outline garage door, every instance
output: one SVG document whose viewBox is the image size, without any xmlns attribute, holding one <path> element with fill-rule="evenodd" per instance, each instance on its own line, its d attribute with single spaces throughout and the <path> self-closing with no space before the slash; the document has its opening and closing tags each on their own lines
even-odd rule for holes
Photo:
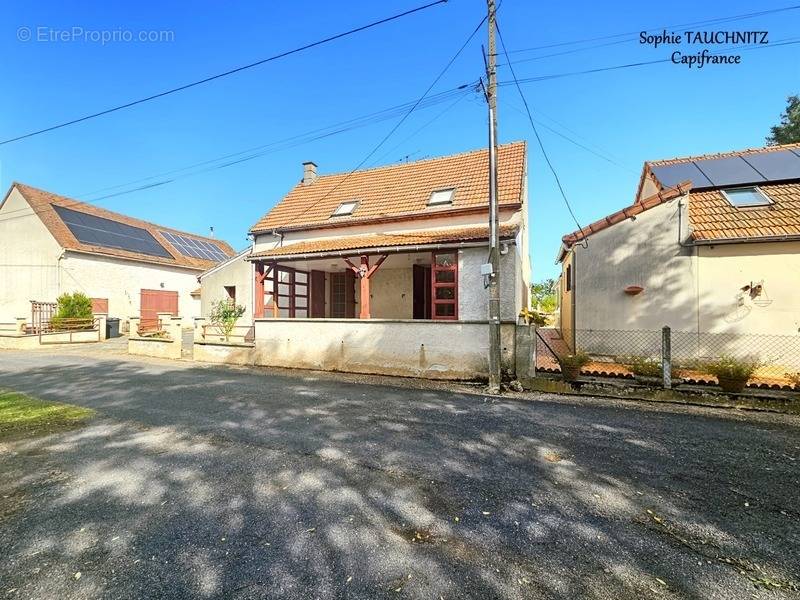
<svg viewBox="0 0 800 600">
<path fill-rule="evenodd" d="M 140 316 L 141 322 L 140 327 L 144 330 L 153 330 L 158 328 L 158 313 L 171 313 L 174 317 L 178 315 L 178 291 L 155 290 L 141 289 L 140 296 Z"/>
</svg>

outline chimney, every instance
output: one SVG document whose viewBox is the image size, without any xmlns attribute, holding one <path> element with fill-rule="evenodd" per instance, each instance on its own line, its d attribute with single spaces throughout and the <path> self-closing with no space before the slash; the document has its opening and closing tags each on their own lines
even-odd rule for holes
<svg viewBox="0 0 800 600">
<path fill-rule="evenodd" d="M 313 183 L 318 178 L 317 171 L 317 166 L 314 162 L 310 161 L 302 162 L 303 168 L 303 177 L 302 181 L 303 185 L 309 185 Z"/>
</svg>

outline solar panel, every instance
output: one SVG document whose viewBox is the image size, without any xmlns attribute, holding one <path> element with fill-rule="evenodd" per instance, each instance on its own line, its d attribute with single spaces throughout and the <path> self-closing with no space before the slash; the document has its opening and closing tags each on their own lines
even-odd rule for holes
<svg viewBox="0 0 800 600">
<path fill-rule="evenodd" d="M 182 255 L 205 260 L 220 262 L 227 259 L 228 255 L 217 246 L 210 242 L 165 231 L 160 232 Z"/>
<path fill-rule="evenodd" d="M 666 187 L 674 187 L 687 180 L 691 181 L 694 188 L 710 187 L 714 186 L 709 179 L 691 162 L 685 162 L 672 165 L 654 166 L 650 168 L 660 183 Z"/>
<path fill-rule="evenodd" d="M 171 254 L 145 229 L 59 206 L 53 204 L 53 208 L 74 236 L 82 243 L 109 248 L 119 249 L 137 253 L 166 258 L 173 258 Z"/>
<path fill-rule="evenodd" d="M 729 186 L 764 182 L 765 178 L 760 175 L 753 167 L 740 157 L 735 157 L 701 160 L 695 161 L 696 165 L 716 187 L 725 187 Z"/>
<path fill-rule="evenodd" d="M 776 151 L 752 154 L 742 158 L 751 165 L 769 181 L 775 181 L 793 179 L 800 179 L 800 157 L 789 150 Z"/>
</svg>

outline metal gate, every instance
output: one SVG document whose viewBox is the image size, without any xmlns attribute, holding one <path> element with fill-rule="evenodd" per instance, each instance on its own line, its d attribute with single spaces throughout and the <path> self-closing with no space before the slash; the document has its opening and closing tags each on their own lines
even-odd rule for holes
<svg viewBox="0 0 800 600">
<path fill-rule="evenodd" d="M 171 313 L 174 317 L 178 315 L 178 291 L 155 290 L 141 289 L 140 294 L 140 329 L 144 331 L 159 329 L 158 313 Z"/>
</svg>

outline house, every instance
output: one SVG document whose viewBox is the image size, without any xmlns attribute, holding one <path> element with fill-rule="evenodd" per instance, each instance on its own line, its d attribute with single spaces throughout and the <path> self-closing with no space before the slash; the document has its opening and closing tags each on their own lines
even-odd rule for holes
<svg viewBox="0 0 800 600">
<path fill-rule="evenodd" d="M 253 264 L 247 260 L 252 248 L 248 248 L 215 265 L 198 276 L 201 286 L 198 290 L 201 302 L 201 315 L 207 317 L 211 314 L 214 304 L 221 301 L 230 302 L 245 307 L 245 312 L 241 318 L 241 322 L 252 323 L 253 319 L 253 303 L 254 277 Z"/>
<path fill-rule="evenodd" d="M 54 302 L 61 293 L 81 291 L 94 299 L 98 312 L 105 312 L 126 322 L 129 317 L 139 315 L 145 320 L 154 320 L 157 312 L 170 312 L 184 317 L 184 324 L 189 326 L 200 313 L 200 299 L 190 295 L 197 287 L 197 275 L 234 254 L 233 249 L 223 241 L 187 233 L 133 218 L 23 184 L 13 183 L 0 206 L 0 323 L 27 316 L 34 320 L 31 302 Z"/>
<path fill-rule="evenodd" d="M 656 341 L 663 325 L 673 328 L 673 351 L 694 347 L 695 355 L 756 354 L 764 361 L 784 360 L 789 354 L 800 358 L 800 194 L 800 144 L 795 144 L 649 162 L 645 162 L 634 203 L 592 224 L 563 237 L 558 259 L 562 267 L 560 282 L 561 335 L 570 348 L 611 355 L 628 352 L 637 346 L 632 339 Z"/>
<path fill-rule="evenodd" d="M 314 162 L 303 163 L 303 179 L 250 229 L 254 245 L 246 259 L 252 266 L 253 294 L 239 292 L 241 261 L 236 259 L 203 277 L 202 298 L 218 298 L 224 286 L 236 286 L 236 298 L 254 316 L 256 364 L 437 377 L 478 377 L 488 373 L 488 292 L 481 266 L 489 261 L 488 150 L 477 151 L 338 174 L 320 174 Z M 528 306 L 530 271 L 528 244 L 526 144 L 520 141 L 498 147 L 501 317 L 504 323 L 504 357 L 507 367 L 514 358 L 514 328 L 521 308 Z M 236 269 L 227 279 L 222 272 Z"/>
</svg>

